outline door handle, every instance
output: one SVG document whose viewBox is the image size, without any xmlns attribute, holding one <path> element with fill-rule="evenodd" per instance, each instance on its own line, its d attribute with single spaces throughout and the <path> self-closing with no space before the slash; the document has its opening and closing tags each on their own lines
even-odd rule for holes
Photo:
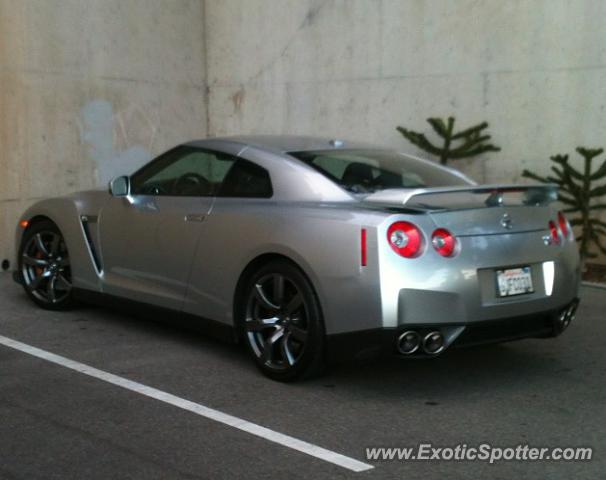
<svg viewBox="0 0 606 480">
<path fill-rule="evenodd" d="M 187 214 L 184 220 L 187 222 L 202 222 L 204 221 L 206 216 L 202 214 Z"/>
</svg>

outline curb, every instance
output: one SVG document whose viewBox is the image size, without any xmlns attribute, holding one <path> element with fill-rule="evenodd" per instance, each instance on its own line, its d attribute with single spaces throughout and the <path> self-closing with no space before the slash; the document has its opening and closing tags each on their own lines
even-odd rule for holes
<svg viewBox="0 0 606 480">
<path fill-rule="evenodd" d="M 594 288 L 602 289 L 606 290 L 606 284 L 592 282 L 584 281 L 580 283 L 584 286 Z"/>
</svg>

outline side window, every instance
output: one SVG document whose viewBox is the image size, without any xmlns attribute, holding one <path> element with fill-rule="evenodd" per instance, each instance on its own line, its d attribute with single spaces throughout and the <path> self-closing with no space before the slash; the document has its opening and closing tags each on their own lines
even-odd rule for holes
<svg viewBox="0 0 606 480">
<path fill-rule="evenodd" d="M 199 149 L 192 147 L 177 147 L 158 158 L 133 175 L 131 179 L 131 190 L 134 194 L 168 196 L 214 196 L 218 192 L 223 181 L 229 171 L 237 159 L 231 155 Z"/>
<path fill-rule="evenodd" d="M 242 159 L 238 159 L 226 176 L 219 191 L 218 196 L 224 197 L 269 198 L 273 195 L 273 191 L 269 173 L 263 168 L 251 162 Z"/>
</svg>

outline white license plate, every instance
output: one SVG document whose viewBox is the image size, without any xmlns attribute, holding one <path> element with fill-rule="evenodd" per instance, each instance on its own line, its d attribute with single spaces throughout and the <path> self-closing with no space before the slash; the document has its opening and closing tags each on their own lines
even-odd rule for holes
<svg viewBox="0 0 606 480">
<path fill-rule="evenodd" d="M 502 270 L 496 270 L 497 290 L 497 297 L 503 297 L 525 294 L 534 292 L 531 274 L 531 270 L 529 266 Z"/>
</svg>

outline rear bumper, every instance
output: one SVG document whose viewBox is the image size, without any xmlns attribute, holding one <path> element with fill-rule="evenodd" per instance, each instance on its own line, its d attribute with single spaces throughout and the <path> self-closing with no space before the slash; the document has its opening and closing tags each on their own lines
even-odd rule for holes
<svg viewBox="0 0 606 480">
<path fill-rule="evenodd" d="M 384 328 L 332 335 L 327 336 L 328 361 L 333 362 L 352 360 L 363 360 L 391 354 L 406 358 L 425 358 L 437 356 L 424 354 L 421 350 L 409 355 L 403 355 L 397 351 L 397 339 L 404 331 L 417 331 L 422 338 L 431 332 L 440 331 L 448 341 L 446 347 L 440 354 L 447 349 L 497 343 L 526 338 L 545 338 L 559 335 L 563 330 L 557 321 L 561 314 L 571 309 L 575 311 L 579 301 L 576 297 L 572 302 L 567 303 L 559 308 L 529 315 L 517 316 L 503 319 L 478 321 L 463 323 L 452 323 L 405 325 L 395 328 Z"/>
</svg>

